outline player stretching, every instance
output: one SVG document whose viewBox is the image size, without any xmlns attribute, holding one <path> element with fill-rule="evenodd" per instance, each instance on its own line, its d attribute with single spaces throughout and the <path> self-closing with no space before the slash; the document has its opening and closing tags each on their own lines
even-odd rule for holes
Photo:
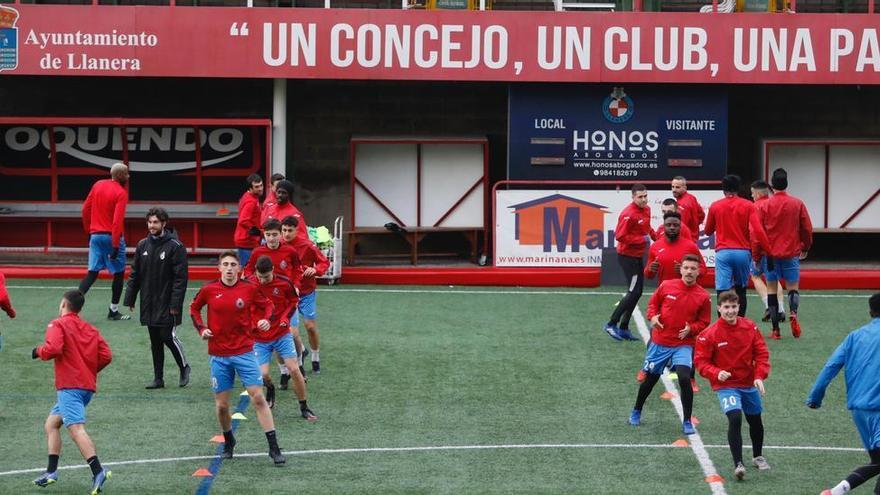
<svg viewBox="0 0 880 495">
<path fill-rule="evenodd" d="M 309 408 L 307 402 L 305 381 L 300 371 L 297 355 L 290 328 L 297 325 L 297 309 L 298 293 L 291 280 L 281 275 L 274 276 L 272 260 L 267 256 L 261 256 L 256 262 L 256 274 L 253 280 L 259 284 L 260 290 L 275 306 L 275 314 L 271 322 L 272 328 L 267 332 L 255 332 L 254 336 L 255 340 L 254 349 L 267 391 L 266 397 L 271 409 L 275 405 L 275 388 L 269 375 L 269 365 L 274 351 L 283 360 L 289 374 L 293 376 L 293 388 L 299 400 L 301 416 L 311 422 L 318 419 Z"/>
<path fill-rule="evenodd" d="M 615 340 L 640 340 L 629 331 L 629 322 L 633 311 L 636 307 L 643 291 L 644 269 L 642 258 L 650 240 L 656 239 L 656 235 L 650 226 L 651 213 L 648 204 L 648 193 L 644 185 L 635 183 L 632 187 L 632 202 L 621 211 L 615 231 L 615 237 L 617 244 L 618 261 L 624 273 L 628 286 L 626 294 L 621 298 L 603 330 Z"/>
<path fill-rule="evenodd" d="M 289 241 L 296 251 L 303 268 L 300 290 L 300 297 L 298 310 L 308 334 L 310 344 L 312 372 L 318 375 L 321 371 L 319 353 L 320 338 L 317 326 L 316 290 L 317 286 L 316 277 L 323 275 L 329 267 L 329 262 L 314 242 L 296 235 L 293 240 Z M 284 219 L 284 224 L 297 228 L 299 221 L 296 217 L 289 216 Z"/>
<path fill-rule="evenodd" d="M 721 407 L 728 420 L 728 442 L 735 466 L 734 476 L 741 481 L 746 473 L 742 451 L 742 414 L 746 418 L 752 443 L 753 465 L 760 470 L 769 470 L 770 466 L 762 454 L 764 431 L 761 415 L 762 411 L 762 396 L 765 391 L 763 383 L 770 373 L 769 352 L 762 335 L 754 322 L 744 317 L 738 317 L 739 311 L 738 295 L 730 290 L 719 295 L 718 308 L 721 318 L 706 329 L 697 339 L 694 361 L 698 372 L 710 382 L 719 399 Z"/>
<path fill-rule="evenodd" d="M 683 411 L 682 431 L 686 436 L 696 433 L 691 420 L 693 401 L 693 391 L 690 385 L 694 338 L 709 324 L 711 316 L 710 295 L 696 283 L 700 270 L 700 258 L 692 254 L 688 254 L 683 257 L 681 264 L 681 279 L 663 281 L 649 301 L 647 315 L 653 326 L 650 343 L 647 350 L 643 369 L 649 374 L 639 388 L 635 405 L 629 420 L 629 424 L 638 426 L 641 421 L 641 413 L 645 402 L 668 364 L 678 375 L 681 385 L 681 399 Z"/>
<path fill-rule="evenodd" d="M 812 243 L 812 226 L 808 211 L 801 200 L 789 195 L 784 191 L 788 188 L 787 172 L 780 168 L 773 171 L 771 183 L 774 193 L 770 198 L 757 204 L 756 215 L 768 238 L 774 241 L 767 246 L 768 266 L 767 277 L 768 304 L 773 328 L 771 338 L 776 339 L 781 338 L 779 324 L 779 305 L 776 293 L 779 279 L 785 281 L 789 296 L 789 317 L 792 334 L 797 339 L 801 334 L 801 328 L 797 316 L 799 305 L 799 284 L 800 260 L 805 259 Z M 769 267 L 772 259 L 773 268 Z"/>
<path fill-rule="evenodd" d="M 59 317 L 51 322 L 46 329 L 46 339 L 44 344 L 33 349 L 31 355 L 33 359 L 54 360 L 55 382 L 57 401 L 47 418 L 44 426 L 48 445 L 48 465 L 46 471 L 32 483 L 44 488 L 59 481 L 57 471 L 62 444 L 60 429 L 62 424 L 66 426 L 71 437 L 90 467 L 93 476 L 92 495 L 99 493 L 105 482 L 111 475 L 111 471 L 102 468 L 97 456 L 95 446 L 85 429 L 86 409 L 96 391 L 98 373 L 112 361 L 111 350 L 96 328 L 78 316 L 85 302 L 83 294 L 78 289 L 64 293 L 59 309 Z"/>
<path fill-rule="evenodd" d="M 671 191 L 677 203 L 677 208 L 682 216 L 682 224 L 687 227 L 688 234 L 693 241 L 697 243 L 700 233 L 700 226 L 703 222 L 705 218 L 705 213 L 702 207 L 694 196 L 687 192 L 687 186 L 686 179 L 682 176 L 677 176 L 672 179 L 671 186 Z"/>
<path fill-rule="evenodd" d="M 126 207 L 128 200 L 128 193 L 125 186 L 129 178 L 128 166 L 117 162 L 110 168 L 111 178 L 97 181 L 92 187 L 82 207 L 82 218 L 84 229 L 89 235 L 89 248 L 88 271 L 80 283 L 79 290 L 85 295 L 97 279 L 100 271 L 105 268 L 113 275 L 111 298 L 108 315 L 109 320 L 129 320 L 131 315 L 124 315 L 118 311 L 118 304 L 122 295 L 126 256 L 125 250 L 126 246 L 123 233 Z"/>
<path fill-rule="evenodd" d="M 850 333 L 837 348 L 828 360 L 815 382 L 806 403 L 811 408 L 820 408 L 826 388 L 844 366 L 847 398 L 847 408 L 851 410 L 853 419 L 863 443 L 870 457 L 870 463 L 855 469 L 852 473 L 832 489 L 823 491 L 821 495 L 842 495 L 880 474 L 880 382 L 877 378 L 877 371 L 880 367 L 880 293 L 876 293 L 869 298 L 870 323 Z M 873 490 L 875 494 L 880 493 L 880 479 Z"/>
<path fill-rule="evenodd" d="M 229 250 L 220 254 L 218 268 L 222 277 L 205 285 L 199 290 L 190 307 L 190 313 L 195 327 L 202 339 L 207 340 L 211 366 L 212 386 L 215 398 L 216 412 L 224 437 L 224 448 L 221 458 L 232 459 L 236 442 L 231 427 L 231 419 L 229 406 L 230 392 L 234 384 L 235 375 L 238 374 L 252 401 L 260 424 L 265 432 L 269 447 L 269 455 L 277 466 L 287 462 L 278 446 L 272 413 L 262 392 L 263 384 L 259 366 L 254 355 L 253 328 L 266 333 L 270 328 L 270 322 L 273 312 L 273 304 L 261 294 L 257 286 L 251 282 L 239 279 L 240 267 L 237 252 Z M 208 305 L 207 326 L 202 319 L 201 308 Z"/>
</svg>

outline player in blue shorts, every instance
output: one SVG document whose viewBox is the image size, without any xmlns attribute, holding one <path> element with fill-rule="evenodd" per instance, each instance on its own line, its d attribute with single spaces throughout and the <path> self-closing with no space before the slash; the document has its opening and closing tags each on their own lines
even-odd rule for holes
<svg viewBox="0 0 880 495">
<path fill-rule="evenodd" d="M 762 416 L 762 396 L 765 392 L 764 383 L 770 372 L 769 351 L 761 333 L 756 324 L 747 318 L 738 316 L 739 310 L 738 295 L 731 290 L 721 294 L 718 299 L 718 311 L 721 317 L 697 337 L 694 360 L 695 365 L 700 374 L 709 380 L 718 397 L 722 409 L 728 420 L 728 442 L 734 464 L 734 475 L 737 480 L 742 480 L 747 472 L 743 461 L 741 433 L 743 414 L 748 424 L 752 445 L 753 465 L 760 470 L 770 470 L 770 465 L 762 454 L 764 431 Z"/>
<path fill-rule="evenodd" d="M 823 491 L 821 495 L 842 495 L 880 474 L 880 380 L 877 375 L 880 368 L 880 293 L 875 293 L 869 300 L 869 310 L 872 320 L 866 325 L 850 333 L 836 349 L 819 374 L 806 402 L 808 407 L 816 409 L 820 407 L 827 387 L 844 366 L 847 395 L 847 407 L 851 412 L 864 446 L 870 456 L 870 463 L 857 468 L 836 486 L 828 490 Z M 875 494 L 880 493 L 880 480 L 873 489 Z"/>
<path fill-rule="evenodd" d="M 79 317 L 79 313 L 85 302 L 83 294 L 78 289 L 64 293 L 59 309 L 59 317 L 48 325 L 44 344 L 33 349 L 30 356 L 34 359 L 54 360 L 55 386 L 57 393 L 57 402 L 47 418 L 44 426 L 48 445 L 48 465 L 46 471 L 32 483 L 44 488 L 58 481 L 57 469 L 62 445 L 60 429 L 63 424 L 89 466 L 93 476 L 92 495 L 99 493 L 111 472 L 102 467 L 97 455 L 94 443 L 85 429 L 86 409 L 96 391 L 98 373 L 112 361 L 112 352 L 98 329 Z"/>
</svg>

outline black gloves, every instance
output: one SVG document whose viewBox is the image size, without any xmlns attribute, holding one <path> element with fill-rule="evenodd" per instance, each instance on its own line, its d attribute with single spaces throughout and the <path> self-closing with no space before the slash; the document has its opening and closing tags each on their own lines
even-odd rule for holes
<svg viewBox="0 0 880 495">
<path fill-rule="evenodd" d="M 121 248 L 117 247 L 110 253 L 109 258 L 109 259 L 114 261 L 117 260 L 119 253 L 120 249 Z"/>
</svg>

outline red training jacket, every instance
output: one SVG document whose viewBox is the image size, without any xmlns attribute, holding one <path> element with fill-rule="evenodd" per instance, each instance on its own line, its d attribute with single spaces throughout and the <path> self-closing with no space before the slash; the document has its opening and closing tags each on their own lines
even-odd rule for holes
<svg viewBox="0 0 880 495">
<path fill-rule="evenodd" d="M 290 318 L 297 308 L 299 298 L 297 290 L 291 280 L 281 275 L 274 275 L 272 281 L 267 284 L 261 284 L 255 275 L 246 279 L 257 285 L 261 293 L 274 304 L 274 317 L 270 320 L 271 326 L 270 330 L 263 332 L 255 328 L 252 333 L 255 341 L 264 343 L 274 341 L 290 332 Z"/>
<path fill-rule="evenodd" d="M 680 237 L 693 240 L 696 244 L 697 240 L 688 226 L 682 222 L 680 228 Z M 665 231 L 665 226 L 661 223 L 655 231 L 655 240 L 663 239 Z"/>
<path fill-rule="evenodd" d="M 297 236 L 291 244 L 297 252 L 300 262 L 304 268 L 309 267 L 315 268 L 317 274 L 312 277 L 302 277 L 300 283 L 300 296 L 308 295 L 315 291 L 317 286 L 316 277 L 324 275 L 329 267 L 329 261 L 315 244 L 310 239 L 304 240 Z"/>
<path fill-rule="evenodd" d="M 694 358 L 695 367 L 701 375 L 710 381 L 713 391 L 725 388 L 744 388 L 753 387 L 755 379 L 766 379 L 770 372 L 769 351 L 762 335 L 756 324 L 750 319 L 737 317 L 736 325 L 732 325 L 720 318 L 705 330 L 697 339 Z M 718 382 L 718 373 L 723 370 L 727 371 L 733 375 L 724 382 Z"/>
<path fill-rule="evenodd" d="M 44 361 L 54 359 L 55 383 L 56 390 L 69 389 L 81 389 L 96 392 L 97 374 L 113 360 L 110 348 L 97 329 L 74 313 L 68 313 L 49 323 L 46 330 L 45 343 L 37 348 L 37 356 Z"/>
<path fill-rule="evenodd" d="M 253 351 L 253 342 L 252 331 L 260 319 L 272 320 L 274 305 L 260 291 L 257 285 L 245 280 L 237 280 L 234 285 L 228 286 L 218 279 L 203 286 L 196 295 L 190 306 L 190 312 L 194 325 L 200 336 L 206 328 L 211 329 L 213 335 L 208 341 L 208 351 L 210 355 L 222 357 L 238 355 Z M 202 319 L 201 308 L 208 305 L 207 327 Z"/>
<path fill-rule="evenodd" d="M 676 265 L 681 263 L 682 258 L 687 254 L 694 254 L 700 259 L 700 277 L 706 274 L 707 268 L 703 257 L 694 241 L 688 238 L 680 236 L 674 242 L 670 242 L 668 238 L 664 235 L 650 246 L 648 260 L 644 272 L 645 277 L 650 278 L 658 277 L 658 282 L 681 278 L 680 272 L 676 269 Z M 659 262 L 659 266 L 656 272 L 650 270 L 654 261 Z"/>
<path fill-rule="evenodd" d="M 87 233 L 104 232 L 110 232 L 112 237 L 112 245 L 118 248 L 120 239 L 123 235 L 125 214 L 128 198 L 128 193 L 125 188 L 113 179 L 104 179 L 96 182 L 92 187 L 82 207 L 82 219 L 84 228 Z"/>
<path fill-rule="evenodd" d="M 274 190 L 270 187 L 266 187 L 267 192 L 262 204 L 262 208 L 265 209 L 276 204 L 277 204 L 277 199 Z"/>
<path fill-rule="evenodd" d="M 680 198 L 676 199 L 679 211 L 682 217 L 682 223 L 688 227 L 689 237 L 696 242 L 699 236 L 700 226 L 703 222 L 705 218 L 705 213 L 702 207 L 697 200 L 695 196 L 685 191 Z"/>
<path fill-rule="evenodd" d="M 273 218 L 282 221 L 288 216 L 292 216 L 298 219 L 296 236 L 305 240 L 309 240 L 306 220 L 300 211 L 292 203 L 288 202 L 283 205 L 277 204 L 273 204 L 268 206 L 263 209 L 261 220 L 261 224 L 267 220 Z"/>
<path fill-rule="evenodd" d="M 774 240 L 763 252 L 774 258 L 791 258 L 799 255 L 801 251 L 808 252 L 812 244 L 812 226 L 808 211 L 804 203 L 799 199 L 789 195 L 784 191 L 778 191 L 766 200 L 757 203 L 757 214 L 758 222 L 766 233 L 767 237 Z"/>
<path fill-rule="evenodd" d="M 709 209 L 704 228 L 704 234 L 709 235 L 716 234 L 715 250 L 732 249 L 751 249 L 749 230 L 754 208 L 753 203 L 734 194 L 713 202 Z"/>
<path fill-rule="evenodd" d="M 299 284 L 302 277 L 302 265 L 299 257 L 296 251 L 292 246 L 282 242 L 277 249 L 271 249 L 266 245 L 259 246 L 253 250 L 252 254 L 243 270 L 243 277 L 249 277 L 255 273 L 255 266 L 258 259 L 264 255 L 269 256 L 273 263 L 275 274 L 284 276 L 292 281 L 296 284 Z"/>
<path fill-rule="evenodd" d="M 234 234 L 234 243 L 236 247 L 246 249 L 252 249 L 260 245 L 261 237 L 248 234 L 248 232 L 251 227 L 261 228 L 261 209 L 258 197 L 247 190 L 239 200 L 238 207 L 238 217 Z"/>
<path fill-rule="evenodd" d="M 662 282 L 650 299 L 648 306 L 647 316 L 649 320 L 659 314 L 662 327 L 654 327 L 651 333 L 651 340 L 656 344 L 671 347 L 689 345 L 694 346 L 695 336 L 704 330 L 711 320 L 711 306 L 709 293 L 697 284 L 688 287 L 681 279 Z M 684 328 L 686 323 L 690 325 L 690 334 L 683 339 L 679 338 L 678 333 Z"/>
<path fill-rule="evenodd" d="M 7 313 L 10 318 L 15 318 L 16 312 L 13 307 L 6 288 L 5 276 L 0 272 L 0 309 Z"/>
<path fill-rule="evenodd" d="M 656 235 L 650 224 L 650 207 L 639 208 L 632 202 L 621 211 L 615 231 L 615 238 L 617 242 L 616 250 L 618 254 L 635 257 L 641 257 L 644 253 L 647 247 L 647 242 L 644 236 L 648 236 L 652 239 L 656 239 Z"/>
</svg>

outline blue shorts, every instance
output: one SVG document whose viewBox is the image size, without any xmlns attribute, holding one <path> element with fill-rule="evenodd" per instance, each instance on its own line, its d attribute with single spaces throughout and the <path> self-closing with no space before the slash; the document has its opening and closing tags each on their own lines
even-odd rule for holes
<svg viewBox="0 0 880 495">
<path fill-rule="evenodd" d="M 276 351 L 282 359 L 292 359 L 297 358 L 297 354 L 292 335 L 288 333 L 271 342 L 254 342 L 254 352 L 257 362 L 260 366 L 268 364 L 271 360 L 273 351 Z"/>
<path fill-rule="evenodd" d="M 63 389 L 57 391 L 57 401 L 51 410 L 50 415 L 61 416 L 63 424 L 68 428 L 76 424 L 82 424 L 86 423 L 86 407 L 90 402 L 93 395 L 92 391 L 81 389 Z"/>
<path fill-rule="evenodd" d="M 716 290 L 723 291 L 729 290 L 734 286 L 747 287 L 750 277 L 752 260 L 750 251 L 746 249 L 724 249 L 716 252 L 715 263 L 715 286 Z"/>
<path fill-rule="evenodd" d="M 242 383 L 245 388 L 252 386 L 263 386 L 262 374 L 253 352 L 248 352 L 240 355 L 226 357 L 212 356 L 210 362 L 211 367 L 212 387 L 214 393 L 221 393 L 232 389 L 234 385 L 235 374 L 238 374 Z"/>
<path fill-rule="evenodd" d="M 316 296 L 317 292 L 316 291 L 301 297 L 298 304 L 298 311 L 302 316 L 303 319 L 312 321 L 317 319 L 316 302 Z"/>
<path fill-rule="evenodd" d="M 790 283 L 795 283 L 799 281 L 800 263 L 800 258 L 796 256 L 791 258 L 774 258 L 774 269 L 766 271 L 766 275 L 767 281 L 775 282 L 779 280 L 784 280 Z"/>
<path fill-rule="evenodd" d="M 761 414 L 762 410 L 762 400 L 757 388 L 753 387 L 747 388 L 729 388 L 719 389 L 716 393 L 718 397 L 722 410 L 725 414 L 731 411 L 740 410 L 745 414 L 750 416 Z"/>
<path fill-rule="evenodd" d="M 751 268 L 751 275 L 754 277 L 759 277 L 767 273 L 767 257 L 763 256 L 758 263 L 752 263 Z"/>
<path fill-rule="evenodd" d="M 248 261 L 252 255 L 253 249 L 237 248 L 239 259 L 240 266 L 243 267 L 247 265 Z"/>
<path fill-rule="evenodd" d="M 880 411 L 872 410 L 867 410 L 853 409 L 852 412 L 853 419 L 863 443 L 865 449 L 870 451 L 880 448 Z"/>
<path fill-rule="evenodd" d="M 109 257 L 114 250 L 112 243 L 112 239 L 110 234 L 91 234 L 89 242 L 88 270 L 98 272 L 105 268 L 112 274 L 124 272 L 126 263 L 125 251 L 126 245 L 123 237 L 120 237 L 119 254 L 115 260 L 111 260 Z"/>
<path fill-rule="evenodd" d="M 692 369 L 693 347 L 689 345 L 685 345 L 676 347 L 668 347 L 652 343 L 650 343 L 647 350 L 646 356 L 644 361 L 643 370 L 652 374 L 662 374 L 664 368 L 668 366 L 671 368 L 681 365 Z"/>
</svg>

